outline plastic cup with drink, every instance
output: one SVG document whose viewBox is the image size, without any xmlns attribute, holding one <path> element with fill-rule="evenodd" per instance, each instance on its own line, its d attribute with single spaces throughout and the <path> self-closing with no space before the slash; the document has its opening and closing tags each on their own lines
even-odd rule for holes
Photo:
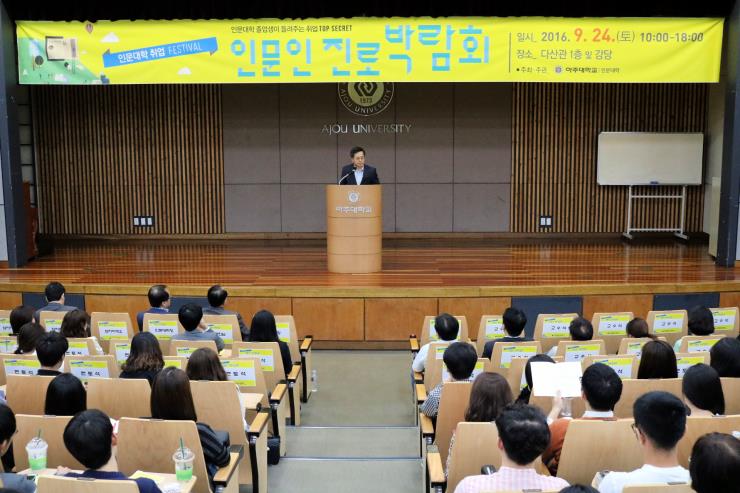
<svg viewBox="0 0 740 493">
<path fill-rule="evenodd" d="M 34 471 L 38 471 L 46 469 L 47 463 L 47 458 L 48 444 L 41 436 L 40 430 L 38 435 L 30 440 L 26 446 L 26 450 L 28 455 L 29 468 Z"/>
<path fill-rule="evenodd" d="M 189 449 L 183 445 L 181 440 L 181 446 L 177 448 L 173 456 L 173 460 L 175 464 L 175 473 L 177 481 L 185 482 L 189 481 L 193 476 L 193 471 L 194 453 Z"/>
</svg>

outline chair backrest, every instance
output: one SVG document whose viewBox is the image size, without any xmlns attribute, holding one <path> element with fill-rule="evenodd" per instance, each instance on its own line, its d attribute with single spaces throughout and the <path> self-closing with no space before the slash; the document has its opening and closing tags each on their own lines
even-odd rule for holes
<svg viewBox="0 0 740 493">
<path fill-rule="evenodd" d="M 573 340 L 559 341 L 558 343 L 556 355 L 564 357 L 565 362 L 582 361 L 586 356 L 603 355 L 607 355 L 605 341 L 600 339 L 595 339 L 590 341 L 571 341 Z"/>
<path fill-rule="evenodd" d="M 493 371 L 501 374 L 506 378 L 513 358 L 529 358 L 542 352 L 540 341 L 523 342 L 498 342 L 494 345 L 491 359 Z"/>
<path fill-rule="evenodd" d="M 18 355 L 10 354 L 0 354 L 0 385 L 5 385 L 7 381 L 7 375 L 35 375 L 41 366 L 39 361 L 35 354 Z"/>
<path fill-rule="evenodd" d="M 135 334 L 130 314 L 126 313 L 93 312 L 91 315 L 91 334 L 98 338 L 99 342 L 104 351 L 108 352 L 111 341 L 116 340 L 131 340 Z"/>
<path fill-rule="evenodd" d="M 425 373 L 425 382 L 432 388 L 443 381 L 451 381 L 452 378 L 446 366 L 442 360 L 436 360 L 432 363 L 436 368 L 430 373 L 428 369 Z M 484 372 L 492 372 L 492 362 L 487 358 L 479 358 L 477 361 L 473 371 L 470 378 L 473 380 L 480 374 Z M 431 375 L 438 379 L 432 381 L 431 379 Z"/>
<path fill-rule="evenodd" d="M 665 391 L 673 394 L 680 399 L 682 399 L 682 381 L 679 377 L 675 379 L 627 379 L 623 380 L 623 389 L 621 397 L 615 408 L 614 413 L 617 418 L 631 418 L 633 415 L 633 406 L 635 401 L 644 394 L 651 391 Z"/>
<path fill-rule="evenodd" d="M 0 310 L 0 336 L 8 336 L 12 335 L 12 327 L 10 323 L 10 310 Z"/>
<path fill-rule="evenodd" d="M 91 336 L 90 338 L 68 338 L 68 349 L 66 353 L 66 357 L 73 356 L 82 356 L 97 355 L 97 350 L 94 341 Z"/>
<path fill-rule="evenodd" d="M 631 429 L 633 419 L 623 419 L 610 421 L 598 420 L 583 420 L 577 419 L 570 422 L 565 437 L 560 457 L 557 476 L 566 480 L 571 484 L 590 484 L 595 474 L 599 471 L 607 470 L 612 471 L 629 471 L 642 467 L 642 453 L 640 446 Z"/>
<path fill-rule="evenodd" d="M 613 368 L 622 379 L 636 378 L 638 364 L 639 360 L 633 355 L 614 355 L 608 356 L 600 355 L 598 356 L 588 356 L 583 360 L 582 365 L 583 370 L 595 363 L 602 363 Z"/>
<path fill-rule="evenodd" d="M 564 313 L 562 314 L 539 314 L 536 321 L 534 332 L 534 340 L 540 341 L 542 351 L 547 352 L 553 347 L 557 345 L 560 340 L 566 339 L 570 339 L 569 325 L 574 318 L 578 317 L 578 313 Z"/>
<path fill-rule="evenodd" d="M 740 318 L 738 315 L 738 307 L 727 307 L 723 308 L 710 308 L 713 314 L 714 320 L 715 333 L 719 335 L 734 337 L 738 336 L 740 325 Z"/>
<path fill-rule="evenodd" d="M 49 384 L 54 377 L 50 376 L 26 375 L 8 375 L 6 387 L 6 398 L 8 406 L 17 414 L 44 415 L 45 406 L 46 392 Z"/>
<path fill-rule="evenodd" d="M 292 315 L 275 315 L 276 324 L 279 338 L 282 341 L 288 343 L 291 354 L 291 360 L 294 362 L 300 362 L 301 360 L 296 326 L 294 318 Z"/>
<path fill-rule="evenodd" d="M 60 330 L 63 319 L 67 312 L 61 311 L 41 311 L 39 314 L 39 324 L 48 332 L 59 332 Z"/>
<path fill-rule="evenodd" d="M 197 479 L 193 491 L 200 492 L 209 492 L 210 488 L 203 451 L 195 422 L 187 421 L 123 418 L 119 422 L 117 456 L 120 471 L 129 476 L 138 470 L 150 472 L 172 473 L 174 469 L 172 457 L 182 440 L 185 446 L 195 454 L 193 472 Z"/>
<path fill-rule="evenodd" d="M 508 374 L 505 376 L 515 399 L 518 396 L 526 382 L 524 375 L 525 368 L 528 358 L 520 358 L 516 357 L 511 359 L 510 365 L 508 369 Z M 494 368 L 492 361 L 491 366 L 492 370 L 490 371 L 498 372 L 498 369 Z"/>
<path fill-rule="evenodd" d="M 451 343 L 452 341 L 431 342 L 429 348 L 425 362 L 424 383 L 427 392 L 431 391 L 436 384 L 440 382 L 442 377 L 441 375 L 442 363 L 444 352 Z"/>
<path fill-rule="evenodd" d="M 91 378 L 117 378 L 120 373 L 120 368 L 113 355 L 92 355 L 90 356 L 70 356 L 65 358 L 65 367 L 69 373 L 75 374 L 81 381 L 85 382 Z"/>
<path fill-rule="evenodd" d="M 265 380 L 266 385 L 268 389 L 274 389 L 277 384 L 285 380 L 286 374 L 283 365 L 280 349 L 277 342 L 236 342 L 232 348 L 232 357 L 238 358 L 249 357 L 255 357 L 260 359 L 261 367 Z"/>
<path fill-rule="evenodd" d="M 480 320 L 478 332 L 476 340 L 476 348 L 479 355 L 481 356 L 486 342 L 504 337 L 506 335 L 503 328 L 503 319 L 502 315 L 483 315 Z"/>
<path fill-rule="evenodd" d="M 218 355 L 218 350 L 215 341 L 211 340 L 196 341 L 182 340 L 171 340 L 169 343 L 169 356 L 179 356 L 188 359 L 195 350 L 202 348 L 208 348 L 212 350 Z"/>
<path fill-rule="evenodd" d="M 682 378 L 688 368 L 700 363 L 710 364 L 710 352 L 688 353 L 684 353 L 678 352 L 676 356 L 678 372 L 678 377 Z"/>
<path fill-rule="evenodd" d="M 647 484 L 643 485 L 637 485 L 627 486 L 623 489 L 623 493 L 695 493 L 692 487 L 688 484 Z"/>
<path fill-rule="evenodd" d="M 635 317 L 633 312 L 613 312 L 609 313 L 594 313 L 592 320 L 592 324 L 594 328 L 594 337 L 605 341 L 607 354 L 615 354 L 619 346 L 621 339 L 627 336 L 626 331 L 627 323 Z"/>
<path fill-rule="evenodd" d="M 109 348 L 107 354 L 114 356 L 116 362 L 119 367 L 124 364 L 128 357 L 130 353 L 131 347 L 131 340 L 110 340 L 109 343 Z"/>
<path fill-rule="evenodd" d="M 436 316 L 426 316 L 420 332 L 419 340 L 421 345 L 433 342 L 440 340 L 434 328 L 434 324 Z M 469 340 L 469 334 L 466 316 L 459 316 L 455 315 L 454 317 L 459 321 L 459 329 L 457 341 L 465 341 Z"/>
<path fill-rule="evenodd" d="M 701 417 L 687 417 L 686 432 L 678 444 L 678 452 L 679 462 L 683 467 L 688 468 L 691 451 L 696 441 L 702 436 L 708 433 L 715 432 L 730 434 L 734 432 L 740 432 L 740 415 L 727 415 L 723 416 Z"/>
<path fill-rule="evenodd" d="M 639 358 L 641 356 L 642 348 L 645 344 L 653 340 L 649 337 L 637 338 L 626 338 L 621 339 L 618 350 L 618 354 L 623 355 L 634 355 Z M 667 342 L 666 337 L 660 336 L 655 339 Z"/>
<path fill-rule="evenodd" d="M 34 415 L 23 413 L 16 413 L 16 422 L 18 432 L 14 439 L 13 454 L 16 466 L 16 470 L 20 471 L 29 467 L 27 453 L 25 449 L 27 443 L 41 432 L 41 437 L 48 443 L 47 458 L 47 468 L 55 468 L 59 466 L 64 466 L 73 469 L 86 469 L 69 452 L 64 444 L 63 433 L 66 426 L 71 419 L 71 416 L 54 416 Z"/>
<path fill-rule="evenodd" d="M 680 338 L 687 335 L 688 319 L 687 310 L 665 310 L 661 311 L 649 311 L 647 321 L 650 333 L 660 336 L 666 337 L 667 342 L 672 345 Z"/>
<path fill-rule="evenodd" d="M 151 395 L 151 388 L 147 379 L 96 378 L 91 378 L 87 384 L 87 406 L 91 409 L 100 409 L 112 418 L 131 417 L 137 418 L 151 415 L 150 401 Z"/>
<path fill-rule="evenodd" d="M 450 382 L 444 384 L 440 395 L 439 408 L 435 431 L 435 442 L 438 446 L 443 465 L 445 463 L 448 454 L 452 433 L 459 422 L 464 421 L 464 414 L 469 401 L 472 384 L 471 382 Z"/>
<path fill-rule="evenodd" d="M 111 480 L 105 480 L 85 478 L 70 478 L 59 476 L 40 476 L 38 480 L 38 493 L 138 493 L 139 491 L 137 483 L 133 481 Z"/>
<path fill-rule="evenodd" d="M 236 314 L 218 315 L 204 314 L 203 321 L 207 327 L 218 334 L 224 343 L 226 347 L 231 347 L 233 343 L 242 341 L 241 333 Z"/>
<path fill-rule="evenodd" d="M 724 412 L 728 415 L 740 414 L 740 378 L 721 377 L 723 391 L 726 407 Z"/>
<path fill-rule="evenodd" d="M 679 348 L 679 352 L 684 353 L 709 352 L 714 344 L 726 336 L 722 335 L 697 336 L 690 335 L 692 336 L 686 336 L 681 339 L 681 343 Z"/>
<path fill-rule="evenodd" d="M 186 370 L 188 358 L 183 357 L 179 356 L 164 356 L 164 367 L 173 367 L 178 368 L 182 370 Z"/>
<path fill-rule="evenodd" d="M 17 337 L 10 335 L 2 335 L 0 338 L 0 353 L 8 354 L 12 354 L 16 350 L 18 346 L 17 341 Z"/>
<path fill-rule="evenodd" d="M 152 333 L 158 339 L 163 354 L 169 354 L 169 344 L 172 337 L 178 334 L 186 332 L 179 322 L 178 314 L 167 314 L 145 313 L 143 319 L 143 331 Z"/>
<path fill-rule="evenodd" d="M 261 403 L 264 407 L 269 405 L 268 392 L 264 375 L 261 368 L 260 358 L 245 357 L 241 358 L 232 358 L 220 359 L 229 380 L 235 382 L 239 387 L 241 392 L 262 394 L 263 398 Z"/>
<path fill-rule="evenodd" d="M 485 465 L 494 465 L 496 469 L 500 468 L 502 459 L 498 444 L 499 435 L 495 424 L 489 422 L 485 423 L 475 422 L 459 422 L 455 431 L 455 440 L 451 450 L 452 454 L 449 463 L 447 483 L 447 491 L 454 492 L 457 485 L 464 477 L 480 474 L 481 467 Z"/>
</svg>

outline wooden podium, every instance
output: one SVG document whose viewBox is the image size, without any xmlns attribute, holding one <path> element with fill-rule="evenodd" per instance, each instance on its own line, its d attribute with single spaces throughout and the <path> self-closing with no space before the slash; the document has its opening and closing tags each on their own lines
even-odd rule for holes
<svg viewBox="0 0 740 493">
<path fill-rule="evenodd" d="M 382 187 L 378 185 L 326 185 L 328 271 L 339 273 L 368 273 L 381 271 L 382 265 Z"/>
</svg>

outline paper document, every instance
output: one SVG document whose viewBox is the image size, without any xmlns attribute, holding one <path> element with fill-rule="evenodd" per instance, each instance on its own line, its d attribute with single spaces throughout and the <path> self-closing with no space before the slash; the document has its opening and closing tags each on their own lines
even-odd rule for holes
<svg viewBox="0 0 740 493">
<path fill-rule="evenodd" d="M 555 396 L 558 390 L 559 390 L 562 397 L 581 397 L 581 382 L 582 370 L 580 362 L 566 362 L 560 363 L 538 362 L 532 362 L 531 369 L 533 381 L 533 392 L 535 396 Z"/>
</svg>

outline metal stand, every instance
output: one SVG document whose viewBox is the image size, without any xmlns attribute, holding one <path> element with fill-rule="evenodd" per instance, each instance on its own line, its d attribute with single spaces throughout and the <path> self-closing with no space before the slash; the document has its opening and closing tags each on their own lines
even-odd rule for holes
<svg viewBox="0 0 740 493">
<path fill-rule="evenodd" d="M 682 186 L 681 195 L 633 195 L 633 185 L 629 185 L 629 193 L 626 224 L 626 229 L 623 236 L 631 240 L 633 237 L 631 233 L 636 232 L 673 232 L 675 236 L 688 241 L 688 237 L 684 233 L 686 201 L 686 185 Z M 631 224 L 632 208 L 632 203 L 633 199 L 681 199 L 681 205 L 680 224 L 678 228 L 632 228 Z"/>
</svg>

